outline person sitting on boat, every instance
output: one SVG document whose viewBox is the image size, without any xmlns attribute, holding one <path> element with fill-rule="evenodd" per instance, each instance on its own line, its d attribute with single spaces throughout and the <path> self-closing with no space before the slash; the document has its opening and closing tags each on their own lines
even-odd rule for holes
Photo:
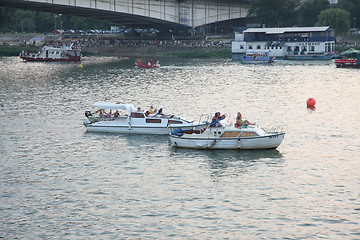
<svg viewBox="0 0 360 240">
<path fill-rule="evenodd" d="M 149 114 L 153 114 L 157 112 L 157 109 L 153 109 L 155 108 L 151 105 L 149 111 L 148 109 L 149 113 Z"/>
<path fill-rule="evenodd" d="M 114 112 L 114 117 L 119 117 L 120 115 L 119 111 L 117 109 L 115 113 Z"/>
<path fill-rule="evenodd" d="M 243 128 L 248 126 L 249 125 L 255 125 L 255 123 L 252 123 L 247 120 L 242 120 L 242 116 L 240 112 L 238 112 L 237 115 L 235 124 L 235 128 Z"/>
<path fill-rule="evenodd" d="M 161 107 L 156 113 L 155 117 L 157 115 L 165 116 L 164 115 Z"/>
<path fill-rule="evenodd" d="M 153 63 L 153 59 L 150 60 L 150 64 L 152 67 Z"/>
<path fill-rule="evenodd" d="M 104 117 L 106 114 L 105 110 L 104 109 L 100 109 L 96 111 L 97 114 L 98 112 L 100 117 Z"/>
<path fill-rule="evenodd" d="M 221 115 L 220 112 L 216 112 L 213 118 L 212 117 L 212 122 L 214 122 L 214 123 L 209 126 L 212 127 L 220 127 L 223 125 L 219 122 L 224 119 L 225 119 L 225 115 Z M 216 120 L 218 122 L 215 122 Z"/>
<path fill-rule="evenodd" d="M 138 106 L 137 111 L 140 112 L 142 111 L 140 106 L 139 108 Z"/>
</svg>

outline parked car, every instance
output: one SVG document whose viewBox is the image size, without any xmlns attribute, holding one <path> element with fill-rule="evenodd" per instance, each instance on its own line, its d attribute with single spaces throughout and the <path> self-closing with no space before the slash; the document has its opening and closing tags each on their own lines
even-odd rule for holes
<svg viewBox="0 0 360 240">
<path fill-rule="evenodd" d="M 64 30 L 54 30 L 53 33 L 56 34 L 60 34 L 64 33 Z"/>
</svg>

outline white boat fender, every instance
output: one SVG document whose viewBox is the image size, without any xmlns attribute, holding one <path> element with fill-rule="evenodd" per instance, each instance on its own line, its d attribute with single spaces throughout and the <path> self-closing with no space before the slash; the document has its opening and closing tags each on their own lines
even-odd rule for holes
<svg viewBox="0 0 360 240">
<path fill-rule="evenodd" d="M 128 120 L 128 129 L 130 132 L 131 128 L 131 118 L 129 115 Z"/>
<path fill-rule="evenodd" d="M 238 144 L 238 149 L 240 149 L 242 144 L 241 143 L 241 139 L 238 139 L 237 146 Z"/>
</svg>

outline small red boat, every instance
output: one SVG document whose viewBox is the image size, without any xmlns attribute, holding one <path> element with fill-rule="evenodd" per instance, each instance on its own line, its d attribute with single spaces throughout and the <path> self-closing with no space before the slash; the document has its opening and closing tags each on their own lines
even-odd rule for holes
<svg viewBox="0 0 360 240">
<path fill-rule="evenodd" d="M 336 67 L 341 68 L 360 68 L 360 61 L 358 64 L 356 59 L 336 59 L 335 61 Z"/>
<path fill-rule="evenodd" d="M 151 60 L 150 63 L 148 61 L 146 64 L 142 64 L 139 62 L 135 63 L 135 68 L 160 68 L 160 65 L 158 60 L 155 65 L 153 62 L 153 60 Z"/>
<path fill-rule="evenodd" d="M 360 68 L 360 52 L 357 52 L 356 55 L 356 59 L 348 58 L 344 57 L 340 59 L 336 59 L 335 61 L 336 67 L 341 68 Z"/>
<path fill-rule="evenodd" d="M 24 51 L 20 54 L 20 58 L 21 58 L 26 61 L 39 62 L 43 62 L 64 61 L 81 61 L 82 56 L 81 54 L 81 50 L 77 48 L 73 48 L 72 44 L 71 46 L 51 47 L 53 46 L 44 46 L 42 50 L 37 53 L 33 53 Z"/>
</svg>

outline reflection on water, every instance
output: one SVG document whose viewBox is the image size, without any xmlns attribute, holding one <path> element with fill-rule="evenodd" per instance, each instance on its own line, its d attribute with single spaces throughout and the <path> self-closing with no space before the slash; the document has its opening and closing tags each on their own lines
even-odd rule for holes
<svg viewBox="0 0 360 240">
<path fill-rule="evenodd" d="M 247 174 L 253 168 L 258 164 L 265 164 L 271 166 L 280 166 L 284 161 L 283 157 L 280 151 L 275 149 L 265 150 L 205 150 L 187 149 L 177 148 L 171 147 L 170 154 L 171 157 L 180 161 L 185 158 L 190 159 L 197 159 L 205 163 L 212 177 L 216 177 L 217 178 L 234 174 Z"/>
<path fill-rule="evenodd" d="M 278 61 L 272 66 L 244 65 L 227 60 L 182 60 L 167 58 L 160 59 L 161 69 L 134 69 L 134 62 L 145 59 L 102 58 L 92 57 L 83 61 L 84 69 L 79 70 L 76 63 L 24 63 L 18 57 L 0 58 L 0 187 L 0 210 L 3 221 L 0 221 L 0 238 L 13 239 L 64 238 L 68 239 L 91 238 L 123 239 L 128 238 L 143 238 L 224 239 L 282 238 L 301 239 L 323 238 L 328 239 L 356 239 L 359 234 L 359 194 L 358 161 L 360 157 L 360 97 L 360 71 L 353 69 L 336 69 L 332 61 Z M 84 113 L 95 101 L 120 101 L 147 109 L 151 105 L 163 108 L 165 113 L 196 120 L 204 113 L 227 112 L 229 121 L 233 123 L 238 110 L 247 119 L 267 129 L 278 126 L 285 128 L 286 138 L 276 150 L 242 151 L 176 149 L 168 145 L 168 136 L 103 134 L 87 133 L 83 125 Z M 316 110 L 306 109 L 306 100 L 310 97 L 316 99 Z"/>
</svg>

